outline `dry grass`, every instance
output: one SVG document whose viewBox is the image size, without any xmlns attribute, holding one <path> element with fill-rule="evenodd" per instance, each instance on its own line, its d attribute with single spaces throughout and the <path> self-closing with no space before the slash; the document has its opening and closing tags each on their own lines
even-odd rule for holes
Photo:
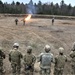
<svg viewBox="0 0 75 75">
<path fill-rule="evenodd" d="M 65 53 L 68 57 L 68 55 L 70 52 L 70 51 L 72 44 L 75 40 L 75 21 L 73 20 L 74 21 L 70 20 L 60 20 L 56 19 L 55 22 L 54 26 L 51 25 L 51 19 L 44 19 L 36 18 L 38 19 L 33 18 L 29 21 L 25 23 L 27 24 L 24 26 L 23 25 L 21 19 L 22 21 L 22 17 L 17 18 L 19 19 L 19 21 L 18 26 L 16 26 L 14 21 L 16 17 L 4 17 L 0 18 L 0 44 L 4 49 L 5 54 L 6 52 L 6 59 L 4 61 L 4 65 L 7 72 L 8 73 L 9 73 L 11 72 L 10 68 L 11 68 L 10 64 L 8 60 L 8 54 L 10 49 L 11 49 L 14 42 L 18 42 L 20 45 L 20 51 L 24 54 L 26 53 L 26 49 L 28 45 L 31 45 L 33 48 L 33 52 L 36 56 L 40 53 L 44 51 L 44 49 L 43 51 L 45 45 L 48 44 L 50 45 L 52 50 L 51 50 L 54 55 L 58 54 L 58 48 L 61 46 L 65 48 Z M 70 69 L 70 67 L 68 67 L 68 71 L 67 72 L 66 70 L 64 75 L 66 75 Z M 37 65 L 35 65 L 36 69 L 36 72 L 40 69 L 37 68 Z M 37 73 L 35 74 L 37 75 L 40 73 Z M 36 64 L 38 64 L 37 62 Z"/>
</svg>

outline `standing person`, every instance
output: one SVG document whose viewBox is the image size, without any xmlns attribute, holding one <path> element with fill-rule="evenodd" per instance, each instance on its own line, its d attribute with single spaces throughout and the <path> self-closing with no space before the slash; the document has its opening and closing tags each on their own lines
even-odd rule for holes
<svg viewBox="0 0 75 75">
<path fill-rule="evenodd" d="M 16 17 L 15 22 L 15 24 L 18 25 L 18 19 Z"/>
<path fill-rule="evenodd" d="M 54 16 L 52 19 L 52 25 L 54 25 Z"/>
<path fill-rule="evenodd" d="M 51 49 L 49 45 L 46 45 L 45 48 L 45 53 L 41 53 L 38 57 L 38 59 L 39 57 L 38 62 L 40 62 L 40 74 L 43 75 L 50 75 L 51 71 L 51 64 L 53 61 L 53 54 L 49 51 L 51 51 Z"/>
<path fill-rule="evenodd" d="M 25 75 L 33 75 L 34 70 L 34 66 L 36 59 L 36 58 L 32 53 L 32 47 L 30 46 L 29 45 L 27 49 L 27 53 L 28 54 L 24 55 L 24 61 L 25 71 Z"/>
<path fill-rule="evenodd" d="M 3 66 L 3 59 L 5 59 L 5 55 L 3 51 L 1 50 L 3 50 L 1 46 L 0 48 L 0 75 L 3 75 L 4 72 L 2 71 L 4 71 Z"/>
<path fill-rule="evenodd" d="M 23 57 L 21 53 L 18 49 L 19 48 L 19 44 L 18 43 L 14 43 L 13 48 L 10 52 L 9 55 L 9 60 L 11 63 L 12 71 L 13 75 L 17 75 L 16 74 L 20 75 L 21 65 L 21 58 Z"/>
<path fill-rule="evenodd" d="M 23 25 L 25 25 L 25 19 L 23 19 Z"/>
<path fill-rule="evenodd" d="M 54 71 L 54 75 L 63 75 L 63 72 L 66 61 L 67 63 L 67 59 L 66 55 L 63 54 L 64 48 L 60 47 L 59 50 L 59 56 L 58 54 L 55 58 L 55 64 Z"/>
<path fill-rule="evenodd" d="M 24 18 L 20 21 L 23 21 L 23 25 L 25 25 L 25 21 L 26 23 L 25 18 Z"/>
<path fill-rule="evenodd" d="M 75 75 L 75 43 L 74 41 L 72 51 L 70 52 L 71 62 L 72 71 L 72 75 Z"/>
</svg>

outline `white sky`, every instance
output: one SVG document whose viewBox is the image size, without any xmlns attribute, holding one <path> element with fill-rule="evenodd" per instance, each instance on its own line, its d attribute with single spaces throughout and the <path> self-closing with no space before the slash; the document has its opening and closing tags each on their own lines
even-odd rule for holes
<svg viewBox="0 0 75 75">
<path fill-rule="evenodd" d="M 2 2 L 6 2 L 11 3 L 13 1 L 17 2 L 15 1 L 17 1 L 25 3 L 24 4 L 29 2 L 31 0 L 2 0 Z M 42 3 L 53 2 L 55 5 L 55 3 L 59 3 L 60 5 L 61 0 L 41 0 Z M 75 6 L 75 0 L 65 0 L 63 1 L 67 4 L 71 3 L 72 6 Z M 34 3 L 38 3 L 39 0 L 33 0 Z"/>
</svg>

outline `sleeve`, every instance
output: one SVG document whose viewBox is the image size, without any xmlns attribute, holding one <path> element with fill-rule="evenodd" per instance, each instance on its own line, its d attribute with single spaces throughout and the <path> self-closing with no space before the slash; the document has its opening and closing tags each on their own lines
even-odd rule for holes
<svg viewBox="0 0 75 75">
<path fill-rule="evenodd" d="M 38 62 L 40 62 L 43 54 L 42 52 L 39 56 L 38 54 L 37 61 Z"/>
<path fill-rule="evenodd" d="M 9 60 L 11 63 L 11 51 L 9 54 Z"/>
<path fill-rule="evenodd" d="M 70 57 L 73 58 L 73 51 L 70 52 Z"/>
<path fill-rule="evenodd" d="M 57 56 L 55 56 L 54 61 L 55 64 L 57 64 Z"/>
<path fill-rule="evenodd" d="M 54 56 L 55 55 L 51 54 L 52 58 L 51 57 L 51 62 L 55 63 L 54 62 Z"/>
<path fill-rule="evenodd" d="M 69 61 L 68 60 L 66 55 L 64 55 L 65 57 L 65 62 Z"/>
<path fill-rule="evenodd" d="M 2 54 L 3 59 L 5 59 L 5 55 L 3 51 Z"/>
<path fill-rule="evenodd" d="M 24 62 L 23 60 L 25 66 L 26 62 L 26 56 L 25 54 L 23 58 Z"/>
<path fill-rule="evenodd" d="M 20 54 L 20 58 L 23 58 L 23 56 L 21 52 Z"/>
<path fill-rule="evenodd" d="M 37 62 L 36 61 L 36 58 L 34 54 L 33 56 L 33 63 Z"/>
</svg>

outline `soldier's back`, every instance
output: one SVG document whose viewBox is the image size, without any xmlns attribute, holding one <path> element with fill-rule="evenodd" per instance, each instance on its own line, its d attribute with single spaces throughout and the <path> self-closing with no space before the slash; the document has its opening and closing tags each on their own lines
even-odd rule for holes
<svg viewBox="0 0 75 75">
<path fill-rule="evenodd" d="M 55 63 L 56 61 L 55 66 L 59 68 L 64 68 L 65 63 L 67 59 L 66 56 L 67 55 L 59 55 L 55 57 Z"/>
<path fill-rule="evenodd" d="M 27 54 L 25 55 L 24 56 L 24 61 L 29 65 L 33 63 L 34 55 L 32 54 Z"/>
<path fill-rule="evenodd" d="M 70 53 L 70 57 L 73 58 L 71 60 L 71 64 L 74 65 L 75 65 L 75 51 L 73 51 Z"/>
<path fill-rule="evenodd" d="M 50 68 L 51 63 L 53 60 L 53 54 L 51 53 L 43 53 L 40 57 L 41 62 L 40 67 L 45 68 Z"/>
<path fill-rule="evenodd" d="M 20 52 L 17 50 L 12 50 L 10 56 L 11 54 L 11 61 L 16 62 L 20 61 Z"/>
</svg>

